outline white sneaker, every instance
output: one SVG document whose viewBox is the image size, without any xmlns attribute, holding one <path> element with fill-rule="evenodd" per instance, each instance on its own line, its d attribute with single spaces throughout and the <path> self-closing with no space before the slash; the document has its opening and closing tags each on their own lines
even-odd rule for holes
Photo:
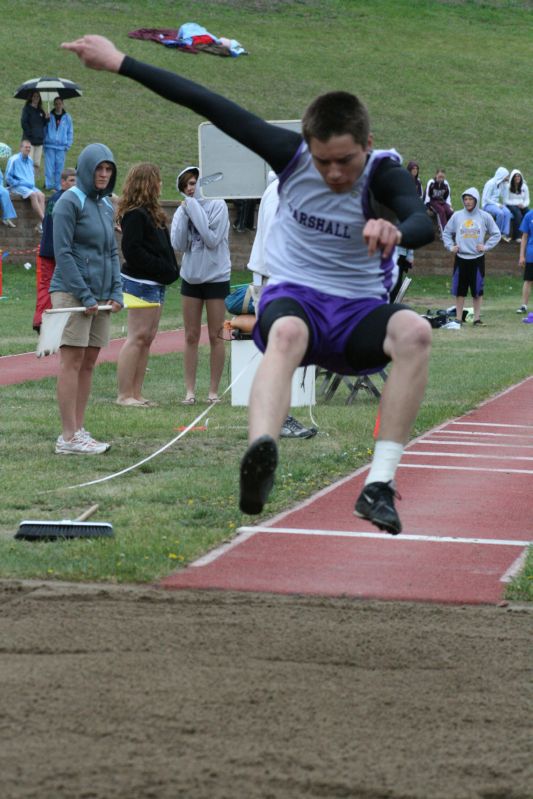
<svg viewBox="0 0 533 799">
<path fill-rule="evenodd" d="M 95 439 L 83 426 L 76 432 L 75 436 L 81 439 L 91 441 L 98 445 L 102 445 L 106 446 L 107 450 L 111 449 L 111 444 L 106 442 L 100 442 Z"/>
<path fill-rule="evenodd" d="M 41 234 L 43 233 L 43 230 L 42 225 L 40 222 L 39 224 L 35 226 L 35 231 Z"/>
<path fill-rule="evenodd" d="M 56 441 L 55 454 L 84 454 L 88 455 L 95 454 L 102 454 L 107 451 L 111 446 L 107 443 L 98 442 L 85 432 L 78 431 L 70 441 L 64 439 L 61 434 Z"/>
<path fill-rule="evenodd" d="M 526 314 L 528 309 L 526 305 L 521 305 L 516 311 L 517 314 Z"/>
<path fill-rule="evenodd" d="M 16 228 L 16 226 L 12 221 L 11 219 L 2 219 L 2 224 L 8 227 L 12 228 Z"/>
</svg>

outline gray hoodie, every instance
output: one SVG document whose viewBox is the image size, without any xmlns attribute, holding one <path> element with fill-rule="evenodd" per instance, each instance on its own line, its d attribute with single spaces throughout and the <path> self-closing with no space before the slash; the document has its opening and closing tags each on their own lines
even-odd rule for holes
<svg viewBox="0 0 533 799">
<path fill-rule="evenodd" d="M 226 203 L 222 200 L 203 199 L 198 182 L 194 197 L 186 197 L 175 213 L 171 224 L 171 240 L 173 248 L 182 253 L 181 270 L 181 278 L 191 284 L 212 283 L 230 281 L 231 265 L 228 239 L 229 231 L 229 216 Z M 194 167 L 188 167 L 178 175 L 178 181 L 183 172 Z"/>
<path fill-rule="evenodd" d="M 94 306 L 100 300 L 113 300 L 123 305 L 119 260 L 114 229 L 114 209 L 110 199 L 116 180 L 116 167 L 111 149 L 102 144 L 96 143 L 86 146 L 78 158 L 77 169 L 77 185 L 66 191 L 55 205 L 53 214 L 54 248 L 56 265 L 49 291 L 62 291 L 72 294 L 86 307 Z M 94 186 L 94 175 L 96 167 L 104 161 L 110 162 L 115 169 L 106 189 L 100 192 Z"/>
<path fill-rule="evenodd" d="M 488 204 L 500 205 L 501 206 L 505 204 L 508 190 L 508 183 L 506 178 L 509 178 L 509 172 L 505 167 L 499 166 L 493 177 L 486 182 L 483 189 L 481 205 L 483 209 Z"/>
<path fill-rule="evenodd" d="M 494 248 L 501 238 L 501 234 L 492 216 L 479 208 L 479 193 L 475 186 L 463 191 L 462 200 L 467 195 L 474 197 L 476 204 L 470 213 L 466 208 L 453 214 L 442 233 L 443 243 L 446 249 L 451 250 L 456 244 L 459 248 L 457 255 L 466 260 L 480 257 L 484 252 L 476 250 L 477 244 L 484 244 L 485 251 Z"/>
</svg>

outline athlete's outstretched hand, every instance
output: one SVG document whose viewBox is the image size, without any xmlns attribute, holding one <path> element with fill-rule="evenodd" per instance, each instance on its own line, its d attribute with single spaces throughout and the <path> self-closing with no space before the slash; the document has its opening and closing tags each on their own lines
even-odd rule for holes
<svg viewBox="0 0 533 799">
<path fill-rule="evenodd" d="M 73 51 L 87 67 L 97 70 L 105 70 L 117 73 L 126 54 L 119 51 L 112 42 L 104 37 L 97 35 L 86 35 L 74 41 L 61 43 L 61 48 Z"/>
<path fill-rule="evenodd" d="M 363 230 L 363 237 L 368 246 L 368 254 L 373 255 L 377 249 L 381 250 L 385 258 L 391 255 L 396 245 L 400 244 L 401 238 L 401 233 L 395 225 L 384 219 L 369 219 Z"/>
</svg>

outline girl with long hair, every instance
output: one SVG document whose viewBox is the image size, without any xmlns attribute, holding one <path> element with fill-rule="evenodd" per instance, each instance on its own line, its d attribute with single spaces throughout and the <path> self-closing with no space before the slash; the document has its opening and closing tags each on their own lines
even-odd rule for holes
<svg viewBox="0 0 533 799">
<path fill-rule="evenodd" d="M 118 386 L 117 404 L 130 407 L 147 407 L 154 404 L 142 397 L 142 388 L 151 345 L 157 332 L 165 296 L 165 287 L 178 280 L 179 272 L 167 227 L 167 218 L 160 204 L 161 176 L 158 166 L 152 163 L 141 163 L 132 167 L 127 175 L 117 210 L 117 218 L 122 230 L 122 250 L 125 260 L 121 270 L 123 291 L 136 298 L 141 307 L 130 307 L 128 311 L 128 326 L 127 339 L 119 354 L 117 370 Z M 155 305 L 142 307 L 142 303 L 158 303 Z"/>
</svg>

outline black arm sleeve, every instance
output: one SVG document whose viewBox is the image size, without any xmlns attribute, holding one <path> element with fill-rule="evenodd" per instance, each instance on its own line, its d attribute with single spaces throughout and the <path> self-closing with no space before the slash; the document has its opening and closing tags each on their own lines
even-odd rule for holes
<svg viewBox="0 0 533 799">
<path fill-rule="evenodd" d="M 202 86 L 171 72 L 140 62 L 126 55 L 121 65 L 119 73 L 138 82 L 164 98 L 185 107 L 206 118 L 225 133 L 251 150 L 268 162 L 277 174 L 281 173 L 293 157 L 302 139 L 299 134 L 269 123 L 244 109 L 235 103 L 217 94 Z"/>
<path fill-rule="evenodd" d="M 415 249 L 431 242 L 434 237 L 433 224 L 422 201 L 418 196 L 416 190 L 416 185 L 408 171 L 392 159 L 386 158 L 378 166 L 370 184 L 371 190 L 377 200 L 395 213 L 399 221 L 398 228 L 402 234 L 401 246 L 411 249 Z"/>
</svg>

